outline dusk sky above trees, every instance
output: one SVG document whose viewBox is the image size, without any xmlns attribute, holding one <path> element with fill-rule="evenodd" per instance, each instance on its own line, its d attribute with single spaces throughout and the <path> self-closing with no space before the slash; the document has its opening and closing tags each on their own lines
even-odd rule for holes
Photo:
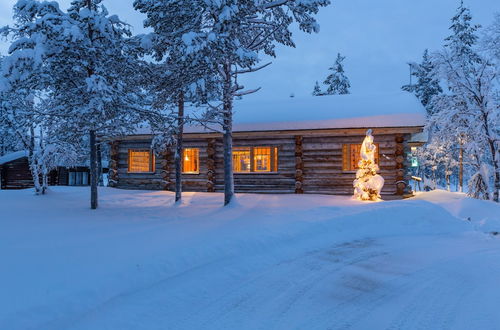
<svg viewBox="0 0 500 330">
<path fill-rule="evenodd" d="M 338 52 L 346 56 L 345 71 L 351 82 L 351 92 L 365 94 L 400 91 L 400 87 L 409 82 L 408 61 L 419 61 L 425 48 L 432 52 L 440 49 L 444 42 L 444 38 L 450 34 L 449 28 L 450 20 L 459 4 L 459 0 L 423 0 L 418 2 L 409 0 L 387 0 L 374 2 L 369 0 L 334 0 L 331 5 L 321 10 L 317 16 L 321 29 L 320 33 L 309 35 L 296 30 L 294 39 L 298 48 L 277 47 L 277 58 L 272 60 L 273 64 L 264 70 L 244 77 L 246 88 L 263 87 L 259 92 L 247 97 L 286 97 L 293 93 L 296 97 L 310 95 L 316 79 L 322 81 Z M 104 4 L 112 14 L 117 14 L 120 18 L 133 26 L 133 32 L 137 34 L 145 32 L 142 23 L 145 16 L 133 9 L 132 0 L 104 0 Z M 494 12 L 500 11 L 500 4 L 494 0 L 469 1 L 464 2 L 471 10 L 473 22 L 486 26 L 492 23 Z M 12 23 L 12 7 L 16 0 L 1 0 L 0 5 L 0 27 Z M 5 55 L 8 43 L 4 40 L 0 40 L 0 53 Z M 60 6 L 64 11 L 68 8 L 70 0 L 60 0 Z"/>
</svg>

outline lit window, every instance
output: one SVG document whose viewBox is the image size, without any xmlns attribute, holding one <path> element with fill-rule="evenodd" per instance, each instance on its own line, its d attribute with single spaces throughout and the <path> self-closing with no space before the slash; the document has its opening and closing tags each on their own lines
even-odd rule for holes
<svg viewBox="0 0 500 330">
<path fill-rule="evenodd" d="M 183 150 L 183 173 L 192 174 L 199 174 L 199 149 L 197 148 L 187 148 Z"/>
<path fill-rule="evenodd" d="M 360 153 L 361 148 L 361 144 L 343 144 L 343 171 L 354 171 L 358 169 L 358 164 L 361 158 Z M 375 158 L 375 163 L 379 165 L 379 144 L 375 143 L 376 147 Z"/>
<path fill-rule="evenodd" d="M 271 148 L 267 147 L 257 147 L 259 148 L 254 148 L 254 171 L 257 172 L 270 172 L 271 170 Z"/>
<path fill-rule="evenodd" d="M 235 148 L 233 151 L 233 171 L 236 172 L 250 172 L 251 170 L 251 149 L 249 148 Z"/>
<path fill-rule="evenodd" d="M 128 172 L 137 173 L 146 173 L 155 171 L 154 166 L 154 155 L 151 150 L 137 150 L 129 149 L 128 158 Z"/>
<path fill-rule="evenodd" d="M 233 169 L 236 173 L 259 172 L 277 172 L 278 168 L 278 147 L 246 147 L 244 148 L 234 148 L 233 153 Z"/>
<path fill-rule="evenodd" d="M 416 157 L 411 157 L 411 167 L 418 167 L 419 165 L 418 158 Z"/>
<path fill-rule="evenodd" d="M 412 146 L 411 149 L 411 153 L 410 157 L 411 163 L 411 167 L 418 167 L 419 165 L 417 154 L 418 149 L 417 148 L 416 146 Z"/>
</svg>

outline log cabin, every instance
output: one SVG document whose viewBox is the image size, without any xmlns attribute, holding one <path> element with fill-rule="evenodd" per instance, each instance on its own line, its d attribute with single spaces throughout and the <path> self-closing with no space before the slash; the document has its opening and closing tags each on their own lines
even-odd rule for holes
<svg viewBox="0 0 500 330">
<path fill-rule="evenodd" d="M 28 159 L 28 153 L 25 151 L 17 151 L 0 157 L 0 189 L 21 189 L 30 188 L 34 186 L 33 180 Z M 89 185 L 89 167 L 85 165 L 75 166 L 65 166 L 61 165 L 49 173 L 49 185 L 78 186 L 84 186 Z"/>
<path fill-rule="evenodd" d="M 301 99 L 291 98 L 278 102 L 262 101 L 245 102 L 235 101 L 236 114 L 233 129 L 233 163 L 235 191 L 251 193 L 285 193 L 352 194 L 360 147 L 368 128 L 372 128 L 377 148 L 376 160 L 386 183 L 381 193 L 385 196 L 404 196 L 411 192 L 410 177 L 410 146 L 415 146 L 411 138 L 423 131 L 425 115 L 423 107 L 410 93 L 399 93 L 390 95 L 357 97 L 350 95 L 318 96 Z M 109 182 L 110 186 L 127 189 L 173 190 L 175 185 L 174 160 L 173 150 L 165 150 L 157 155 L 151 149 L 152 135 L 146 127 L 127 136 L 115 137 L 111 143 Z M 223 155 L 222 134 L 203 127 L 187 126 L 183 136 L 183 191 L 223 192 Z M 271 116 L 287 120 L 267 119 Z"/>
</svg>

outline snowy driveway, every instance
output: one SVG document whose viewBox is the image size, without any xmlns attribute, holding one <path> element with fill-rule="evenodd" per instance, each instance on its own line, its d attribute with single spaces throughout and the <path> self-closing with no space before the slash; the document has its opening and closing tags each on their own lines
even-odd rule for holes
<svg viewBox="0 0 500 330">
<path fill-rule="evenodd" d="M 461 196 L 439 192 L 421 195 L 418 199 L 377 203 L 361 203 L 342 197 L 304 195 L 240 195 L 237 204 L 223 210 L 219 205 L 222 197 L 217 194 L 187 194 L 184 206 L 170 206 L 172 194 L 160 192 L 135 192 L 104 189 L 102 208 L 95 213 L 86 209 L 87 191 L 82 189 L 58 188 L 48 196 L 36 197 L 26 192 L 0 192 L 0 209 L 9 211 L 0 219 L 0 290 L 0 329 L 495 329 L 500 323 L 498 305 L 500 301 L 500 239 L 482 232 L 497 225 L 500 208 L 496 204 L 465 199 Z M 460 220 L 471 216 L 472 222 Z"/>
</svg>

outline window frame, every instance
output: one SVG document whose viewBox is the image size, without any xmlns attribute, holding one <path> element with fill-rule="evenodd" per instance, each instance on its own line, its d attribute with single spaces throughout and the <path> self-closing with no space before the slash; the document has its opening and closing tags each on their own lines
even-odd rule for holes
<svg viewBox="0 0 500 330">
<path fill-rule="evenodd" d="M 351 169 L 351 150 L 352 146 L 360 146 L 363 144 L 361 143 L 346 143 L 342 144 L 342 172 L 345 173 L 356 173 L 356 171 L 360 168 L 357 168 L 357 163 L 355 169 Z M 376 164 L 380 166 L 380 144 L 378 143 L 372 143 L 376 146 L 375 163 Z"/>
<path fill-rule="evenodd" d="M 182 151 L 182 174 L 199 175 L 200 173 L 200 158 L 199 156 L 200 148 L 194 147 L 190 147 L 186 148 L 183 148 Z M 195 150 L 196 159 L 197 165 L 197 171 L 186 171 L 184 170 L 185 154 L 186 150 Z"/>
<path fill-rule="evenodd" d="M 129 148 L 128 151 L 128 157 L 127 161 L 128 165 L 127 169 L 127 173 L 136 174 L 149 174 L 154 173 L 156 172 L 155 163 L 156 161 L 154 152 L 150 149 Z M 132 171 L 130 170 L 131 166 L 131 153 L 134 152 L 148 152 L 150 157 L 149 158 L 149 171 Z"/>
<path fill-rule="evenodd" d="M 233 155 L 235 151 L 250 151 L 250 171 L 238 171 L 234 170 L 234 158 L 233 161 L 233 174 L 241 174 L 245 175 L 252 174 L 275 174 L 279 173 L 279 147 L 277 146 L 263 145 L 265 146 L 237 146 L 233 147 Z M 262 148 L 270 148 L 270 163 L 269 161 L 270 171 L 259 171 L 255 169 L 256 162 L 255 155 L 255 148 L 261 149 Z"/>
<path fill-rule="evenodd" d="M 252 173 L 253 165 L 253 147 L 241 146 L 243 147 L 233 147 L 232 154 L 232 159 L 233 173 L 238 174 L 245 174 Z M 236 171 L 235 168 L 235 164 L 234 160 L 235 152 L 248 152 L 249 156 L 250 167 L 248 171 Z"/>
</svg>

